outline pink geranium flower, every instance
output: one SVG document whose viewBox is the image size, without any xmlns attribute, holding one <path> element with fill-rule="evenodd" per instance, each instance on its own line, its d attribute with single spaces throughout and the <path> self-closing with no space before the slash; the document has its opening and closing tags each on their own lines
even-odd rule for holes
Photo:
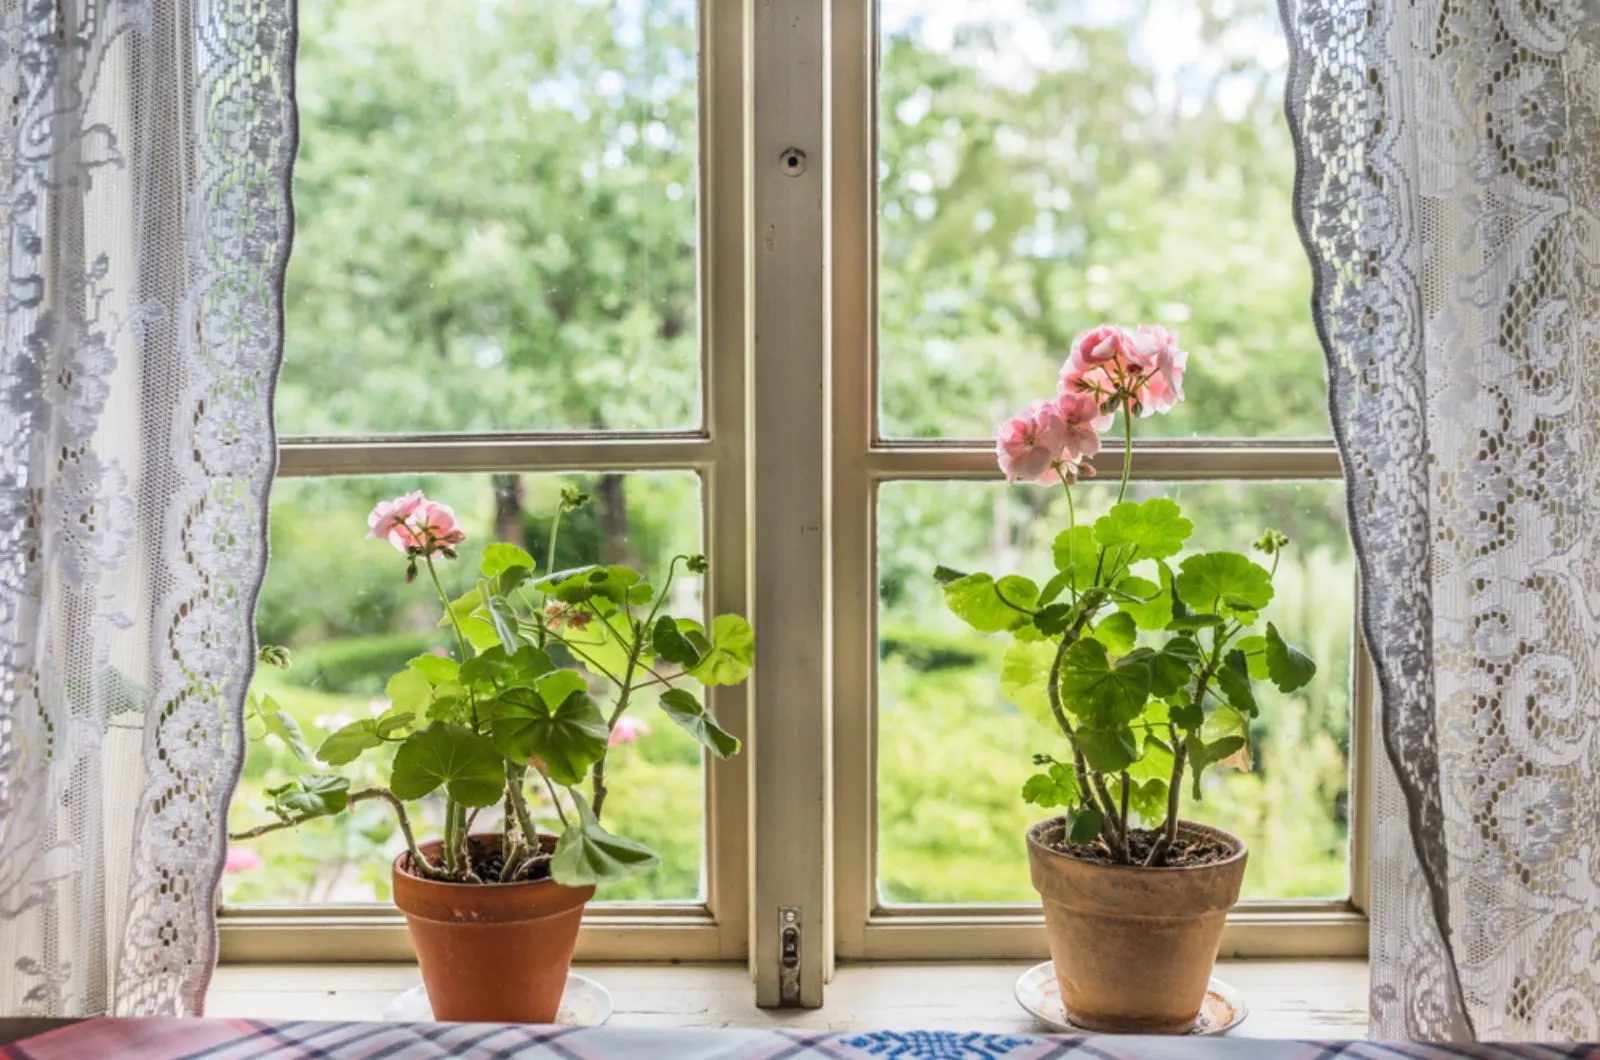
<svg viewBox="0 0 1600 1060">
<path fill-rule="evenodd" d="M 399 551 L 413 558 L 424 557 L 440 552 L 453 556 L 455 547 L 466 539 L 466 534 L 459 526 L 453 509 L 447 505 L 427 500 L 420 490 L 411 494 L 378 504 L 369 515 L 369 539 L 387 539 Z"/>
<path fill-rule="evenodd" d="M 226 854 L 224 870 L 228 872 L 250 871 L 260 867 L 263 863 L 259 854 L 252 849 L 243 847 L 229 847 Z"/>
<path fill-rule="evenodd" d="M 618 719 L 611 731 L 608 741 L 608 746 L 614 748 L 619 746 L 636 742 L 639 737 L 650 733 L 650 726 L 643 720 L 625 715 Z"/>
<path fill-rule="evenodd" d="M 1054 403 L 1064 426 L 1064 449 L 1073 462 L 1077 463 L 1097 453 L 1102 445 L 1099 433 L 1111 425 L 1113 417 L 1102 414 L 1099 402 L 1094 395 L 1083 393 L 1065 393 L 1058 396 Z"/>
<path fill-rule="evenodd" d="M 1132 355 L 1142 371 L 1148 373 L 1139 392 L 1138 398 L 1143 416 L 1168 412 L 1184 398 L 1182 383 L 1189 355 L 1178 347 L 1177 335 L 1159 326 L 1146 325 L 1138 328 L 1134 338 L 1134 351 Z"/>
<path fill-rule="evenodd" d="M 1027 410 L 1000 424 L 1000 435 L 995 442 L 995 457 L 1005 475 L 1006 483 L 1021 479 L 1030 482 L 1060 482 L 1075 476 L 1075 469 L 1065 471 L 1075 461 L 1067 450 L 1067 442 L 1074 437 L 1056 402 L 1034 402 Z"/>
</svg>

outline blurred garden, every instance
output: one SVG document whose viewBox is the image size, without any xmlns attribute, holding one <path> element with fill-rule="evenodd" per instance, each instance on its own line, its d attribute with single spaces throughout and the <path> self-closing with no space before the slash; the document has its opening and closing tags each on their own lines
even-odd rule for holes
<svg viewBox="0 0 1600 1060">
<path fill-rule="evenodd" d="M 372 435 L 398 431 L 685 429 L 699 423 L 694 3 L 690 0 L 443 0 L 300 0 L 299 86 L 302 133 L 278 423 L 282 436 Z M 988 438 L 1001 417 L 1048 391 L 1074 332 L 1102 321 L 1165 323 L 1192 353 L 1183 410 L 1145 425 L 1179 436 L 1326 436 L 1323 361 L 1309 317 L 1309 278 L 1289 209 L 1294 157 L 1281 111 L 1284 50 L 1268 0 L 1043 0 L 985 5 L 884 0 L 880 116 L 880 338 L 883 432 L 894 436 Z M 1065 519 L 1060 491 L 1004 486 L 996 483 L 889 482 L 879 493 L 878 849 L 881 893 L 890 903 L 1029 900 L 1021 833 L 1038 812 L 1018 798 L 1034 753 L 1059 750 L 998 691 L 1000 644 L 972 634 L 946 613 L 931 574 L 936 563 L 1038 574 Z M 702 548 L 700 482 L 688 472 L 416 476 L 279 480 L 271 502 L 271 565 L 256 617 L 261 642 L 291 648 L 291 669 L 262 668 L 255 687 L 298 721 L 313 749 L 332 728 L 383 711 L 386 678 L 416 654 L 448 647 L 426 592 L 403 581 L 404 560 L 384 542 L 362 540 L 372 503 L 416 489 L 453 506 L 469 536 L 460 559 L 441 568 L 452 593 L 467 588 L 485 543 L 514 541 L 544 562 L 559 490 L 576 485 L 596 499 L 562 524 L 554 565 L 626 561 L 658 575 L 671 555 Z M 1331 896 L 1347 893 L 1349 694 L 1354 575 L 1338 483 L 1207 483 L 1168 488 L 1205 534 L 1193 546 L 1243 548 L 1271 526 L 1293 539 L 1269 617 L 1322 664 L 1309 688 L 1263 699 L 1253 771 L 1210 773 L 1200 816 L 1240 832 L 1253 849 L 1247 897 Z M 647 706 L 634 741 L 618 749 L 609 818 L 663 855 L 662 868 L 602 893 L 607 899 L 694 900 L 702 894 L 704 795 L 698 745 Z M 234 846 L 223 894 L 229 903 L 384 901 L 398 838 L 385 806 L 366 804 L 340 817 Z M 230 818 L 235 830 L 265 821 L 263 791 L 302 771 L 279 743 L 254 741 Z M 1100 483 L 1080 486 L 1079 516 L 1108 504 Z M 685 594 L 672 609 L 694 615 L 699 600 Z"/>
</svg>

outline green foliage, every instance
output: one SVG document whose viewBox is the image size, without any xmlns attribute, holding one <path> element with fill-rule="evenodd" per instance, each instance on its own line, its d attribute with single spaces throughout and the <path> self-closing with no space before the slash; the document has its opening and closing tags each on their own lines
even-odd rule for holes
<svg viewBox="0 0 1600 1060">
<path fill-rule="evenodd" d="M 396 753 L 390 787 L 396 796 L 405 800 L 420 799 L 443 785 L 451 799 L 465 806 L 480 807 L 491 805 L 499 799 L 504 789 L 503 760 L 488 738 L 464 726 L 436 722 L 404 740 Z"/>
<path fill-rule="evenodd" d="M 717 722 L 691 693 L 683 689 L 671 689 L 661 694 L 660 703 L 662 711 L 696 740 L 719 758 L 728 759 L 740 750 L 740 742 L 720 727 Z"/>
<path fill-rule="evenodd" d="M 999 632 L 1015 629 L 1030 622 L 1032 608 L 1038 603 L 1039 593 L 1037 586 L 1027 579 L 1014 576 L 1003 578 L 997 583 L 990 575 L 980 573 L 963 576 L 946 582 L 943 587 L 946 601 L 953 613 L 980 632 Z"/>
<path fill-rule="evenodd" d="M 573 793 L 579 821 L 561 834 L 551 860 L 552 875 L 557 882 L 572 887 L 591 886 L 623 879 L 628 876 L 654 869 L 659 862 L 657 855 L 643 844 L 608 833 L 600 824 L 589 804 L 580 793 Z"/>
<path fill-rule="evenodd" d="M 1268 571 L 1237 553 L 1225 552 L 1210 552 L 1186 558 L 1181 564 L 1174 584 L 1178 596 L 1196 614 L 1224 616 L 1235 616 L 1261 610 L 1272 600 L 1273 590 Z"/>
<path fill-rule="evenodd" d="M 1156 498 L 1141 502 L 1121 502 L 1094 524 L 1094 540 L 1099 546 L 1116 555 L 1125 555 L 1124 563 L 1134 560 L 1164 559 L 1178 554 L 1193 531 L 1193 524 L 1183 516 L 1178 505 L 1168 498 Z"/>
</svg>

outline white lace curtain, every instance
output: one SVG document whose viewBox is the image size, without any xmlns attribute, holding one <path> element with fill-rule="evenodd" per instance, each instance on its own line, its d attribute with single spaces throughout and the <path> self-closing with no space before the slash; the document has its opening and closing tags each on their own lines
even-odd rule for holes
<svg viewBox="0 0 1600 1060">
<path fill-rule="evenodd" d="M 224 852 L 224 813 L 242 759 L 240 705 L 254 655 L 251 615 L 263 571 L 265 502 L 275 458 L 270 402 L 281 348 L 281 286 L 290 233 L 288 180 L 294 149 L 292 0 L 0 0 L 0 248 L 7 290 L 0 344 L 0 1015 L 187 1014 L 199 1011 L 215 957 L 214 900 Z"/>
<path fill-rule="evenodd" d="M 1293 61 L 1287 100 L 1300 154 L 1296 207 L 1316 279 L 1315 308 L 1328 358 L 1333 422 L 1344 455 L 1354 535 L 1365 586 L 1363 619 L 1382 689 L 1371 944 L 1373 1033 L 1386 1037 L 1600 1040 L 1600 344 L 1600 4 L 1585 0 L 1281 0 Z"/>
</svg>

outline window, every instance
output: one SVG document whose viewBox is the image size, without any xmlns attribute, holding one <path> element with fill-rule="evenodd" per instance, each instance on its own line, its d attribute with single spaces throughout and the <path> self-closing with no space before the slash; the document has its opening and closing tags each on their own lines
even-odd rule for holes
<svg viewBox="0 0 1600 1060">
<path fill-rule="evenodd" d="M 1294 538 L 1294 557 L 1281 569 L 1273 619 L 1312 646 L 1322 666 L 1314 686 L 1263 705 L 1252 772 L 1208 774 L 1204 800 L 1185 811 L 1242 834 L 1253 852 L 1240 911 L 1224 946 L 1241 953 L 1352 953 L 1364 948 L 1364 800 L 1352 769 L 1370 696 L 1356 659 L 1355 582 L 1336 450 L 1328 426 L 1322 359 L 1309 311 L 1310 278 L 1289 207 L 1295 160 L 1281 104 L 1288 55 L 1273 4 L 1151 0 L 958 5 L 925 0 L 887 0 L 836 22 L 833 56 L 870 55 L 869 64 L 836 63 L 834 140 L 860 154 L 835 159 L 835 193 L 834 376 L 836 911 L 841 957 L 1028 957 L 1044 948 L 1020 837 L 1041 813 L 1018 798 L 1033 755 L 1057 745 L 999 692 L 1000 643 L 987 643 L 949 615 L 930 575 L 933 565 L 1038 574 L 1067 515 L 1059 492 L 1003 485 L 994 471 L 992 425 L 1048 393 L 1073 335 L 1102 321 L 1159 321 L 1179 330 L 1192 353 L 1189 398 L 1173 415 L 1141 421 L 1133 459 L 1134 495 L 1172 494 L 1197 522 L 1191 548 L 1243 547 L 1270 526 Z M 1122 456 L 1109 448 L 1097 460 L 1103 482 L 1077 486 L 1079 514 L 1108 506 Z"/>
<path fill-rule="evenodd" d="M 445 581 L 470 580 L 483 543 L 508 539 L 546 559 L 551 511 L 562 487 L 575 484 L 596 499 L 563 525 L 556 562 L 598 555 L 659 570 L 676 551 L 716 556 L 705 590 L 721 609 L 746 612 L 739 148 L 723 108 L 702 102 L 702 57 L 724 47 L 692 0 L 558 0 L 533 6 L 462 0 L 421 8 L 396 0 L 309 0 L 301 4 L 297 76 L 302 138 L 295 179 L 297 235 L 287 283 L 285 359 L 277 402 L 281 462 L 270 515 L 271 564 L 256 616 L 262 643 L 289 645 L 295 661 L 287 673 L 263 667 L 255 686 L 298 720 L 313 748 L 337 726 L 383 706 L 386 677 L 415 654 L 443 647 L 424 597 L 401 582 L 398 558 L 380 543 L 360 540 L 371 503 L 418 488 L 454 506 L 474 535 Z M 684 733 L 646 719 L 649 728 L 620 753 L 627 776 L 612 803 L 663 855 L 662 869 L 599 894 L 580 951 L 590 956 L 732 957 L 745 947 L 744 766 L 739 759 L 710 768 Z M 223 890 L 222 948 L 229 958 L 292 958 L 338 937 L 342 956 L 377 958 L 406 953 L 404 931 L 389 899 L 389 860 L 402 846 L 386 807 L 366 805 L 336 818 L 234 844 Z M 268 822 L 261 793 L 298 770 L 276 742 L 252 743 L 230 823 L 237 830 Z M 743 734 L 744 690 L 720 690 L 712 709 Z M 722 211 L 706 205 L 706 186 L 734 186 Z M 706 605 L 690 582 L 683 612 Z"/>
<path fill-rule="evenodd" d="M 1136 490 L 1175 492 L 1216 544 L 1242 545 L 1270 525 L 1296 539 L 1274 614 L 1322 664 L 1316 684 L 1264 710 L 1254 771 L 1213 777 L 1197 812 L 1244 835 L 1256 854 L 1227 948 L 1266 956 L 1360 952 L 1365 943 L 1365 739 L 1371 692 L 1355 631 L 1355 580 L 1303 256 L 1289 208 L 1294 156 L 1280 109 L 1286 51 L 1270 0 L 1033 0 L 977 5 L 939 0 L 859 0 L 750 6 L 730 0 L 555 0 L 535 6 L 455 0 L 425 12 L 396 0 L 302 0 L 299 80 L 303 134 L 280 412 L 282 464 L 272 514 L 273 559 L 259 615 L 263 639 L 296 648 L 296 668 L 258 679 L 308 727 L 369 709 L 387 668 L 432 644 L 381 546 L 354 541 L 370 502 L 420 485 L 455 504 L 471 523 L 542 553 L 548 500 L 566 483 L 599 495 L 587 543 L 652 564 L 671 547 L 705 547 L 716 606 L 753 615 L 759 658 L 750 689 L 721 690 L 711 706 L 748 752 L 712 768 L 663 725 L 625 751 L 640 829 L 667 854 L 665 870 L 593 908 L 579 953 L 599 957 L 753 958 L 760 1001 L 818 1003 L 832 958 L 995 958 L 1043 953 L 1043 933 L 1026 878 L 1019 785 L 1045 738 L 998 694 L 996 648 L 948 620 L 930 574 L 938 562 L 1023 570 L 1038 563 L 1061 516 L 1055 496 L 997 482 L 992 426 L 1052 382 L 1073 333 L 1103 320 L 1160 321 L 1180 330 L 1193 356 L 1189 401 L 1173 416 L 1145 421 L 1132 463 Z M 226 878 L 225 954 L 290 958 L 336 931 L 348 956 L 404 956 L 380 857 L 394 841 L 376 814 L 261 842 L 261 865 Z M 234 823 L 240 825 L 287 762 L 253 749 Z M 779 976 L 778 935 L 791 922 L 801 927 L 800 976 Z M 1078 494 L 1092 510 L 1106 494 L 1091 482 Z M 1121 454 L 1105 452 L 1098 467 L 1113 479 Z"/>
</svg>

